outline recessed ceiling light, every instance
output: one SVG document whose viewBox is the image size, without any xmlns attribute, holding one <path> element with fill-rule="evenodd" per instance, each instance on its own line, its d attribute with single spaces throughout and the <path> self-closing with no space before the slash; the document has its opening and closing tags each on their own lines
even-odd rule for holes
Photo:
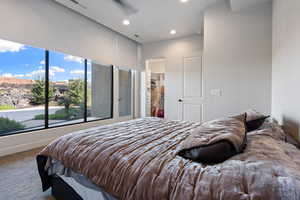
<svg viewBox="0 0 300 200">
<path fill-rule="evenodd" d="M 183 3 L 186 3 L 190 0 L 179 0 Z"/>
<path fill-rule="evenodd" d="M 176 30 L 172 30 L 171 29 L 170 34 L 175 35 L 177 33 Z"/>
<path fill-rule="evenodd" d="M 124 20 L 123 21 L 123 25 L 130 25 L 130 21 L 126 19 Z"/>
</svg>

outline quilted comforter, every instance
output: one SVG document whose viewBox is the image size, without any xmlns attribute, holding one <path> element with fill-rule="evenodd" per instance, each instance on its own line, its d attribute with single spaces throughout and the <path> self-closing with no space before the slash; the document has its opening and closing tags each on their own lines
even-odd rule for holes
<svg viewBox="0 0 300 200">
<path fill-rule="evenodd" d="M 220 164 L 214 165 L 205 165 L 187 160 L 177 155 L 179 146 L 189 135 L 191 131 L 200 126 L 200 123 L 169 121 L 153 118 L 146 118 L 105 126 L 90 129 L 73 133 L 62 137 L 49 144 L 37 157 L 40 175 L 42 179 L 44 190 L 48 189 L 50 185 L 47 173 L 47 163 L 52 159 L 60 161 L 65 167 L 83 175 L 110 194 L 119 199 L 134 200 L 190 200 L 194 199 L 207 200 L 300 200 L 300 151 L 294 146 L 285 142 L 285 136 L 280 127 L 269 122 L 259 130 L 248 134 L 248 145 L 243 153 L 235 156 Z"/>
</svg>

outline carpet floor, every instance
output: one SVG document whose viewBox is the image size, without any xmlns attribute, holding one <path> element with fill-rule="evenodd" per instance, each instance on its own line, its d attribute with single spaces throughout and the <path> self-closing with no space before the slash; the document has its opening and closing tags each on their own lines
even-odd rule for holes
<svg viewBox="0 0 300 200">
<path fill-rule="evenodd" d="M 41 187 L 41 182 L 38 173 L 35 157 L 36 155 L 41 149 L 33 149 L 35 150 L 15 154 L 3 157 L 0 157 L 0 200 L 55 200 L 50 194 L 52 192 L 48 191 L 43 193 Z"/>
</svg>

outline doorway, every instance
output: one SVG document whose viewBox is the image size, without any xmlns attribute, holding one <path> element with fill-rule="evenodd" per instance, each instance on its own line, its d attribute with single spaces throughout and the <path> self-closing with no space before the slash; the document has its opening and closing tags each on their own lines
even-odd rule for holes
<svg viewBox="0 0 300 200">
<path fill-rule="evenodd" d="M 203 120 L 204 103 L 203 88 L 203 80 L 202 57 L 202 52 L 196 52 L 183 58 L 183 69 L 182 73 L 183 83 L 183 93 L 182 97 L 178 100 L 179 108 L 178 112 L 179 119 L 185 121 L 202 122 Z"/>
<path fill-rule="evenodd" d="M 146 83 L 147 92 L 146 96 L 147 100 L 146 101 L 147 106 L 146 104 L 147 115 L 153 117 L 155 117 L 164 118 L 165 114 L 165 64 L 165 60 L 163 59 L 155 59 L 151 60 L 148 60 L 146 66 L 146 74 L 147 78 Z"/>
</svg>

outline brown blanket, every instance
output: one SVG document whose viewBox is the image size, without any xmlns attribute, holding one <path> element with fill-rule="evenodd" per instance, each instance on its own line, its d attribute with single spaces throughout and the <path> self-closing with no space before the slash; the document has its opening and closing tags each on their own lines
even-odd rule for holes
<svg viewBox="0 0 300 200">
<path fill-rule="evenodd" d="M 272 128 L 261 131 L 254 132 L 248 135 L 248 144 L 244 153 L 233 157 L 219 165 L 204 165 L 187 160 L 177 156 L 179 145 L 190 133 L 201 124 L 185 122 L 168 121 L 152 118 L 147 118 L 113 125 L 100 127 L 67 135 L 53 142 L 42 151 L 38 157 L 39 168 L 41 176 L 44 181 L 44 189 L 47 189 L 46 161 L 51 158 L 61 161 L 64 166 L 84 175 L 107 192 L 119 199 L 134 200 L 190 200 L 194 199 L 207 200 L 300 200 L 300 152 L 296 147 L 281 140 L 281 136 L 272 136 L 282 134 L 282 132 Z"/>
<path fill-rule="evenodd" d="M 185 141 L 181 144 L 180 151 L 213 144 L 224 140 L 230 142 L 235 149 L 237 153 L 242 152 L 246 134 L 246 129 L 245 124 L 246 116 L 244 113 L 243 115 L 210 121 L 202 124 L 199 128 L 195 129 Z"/>
</svg>

